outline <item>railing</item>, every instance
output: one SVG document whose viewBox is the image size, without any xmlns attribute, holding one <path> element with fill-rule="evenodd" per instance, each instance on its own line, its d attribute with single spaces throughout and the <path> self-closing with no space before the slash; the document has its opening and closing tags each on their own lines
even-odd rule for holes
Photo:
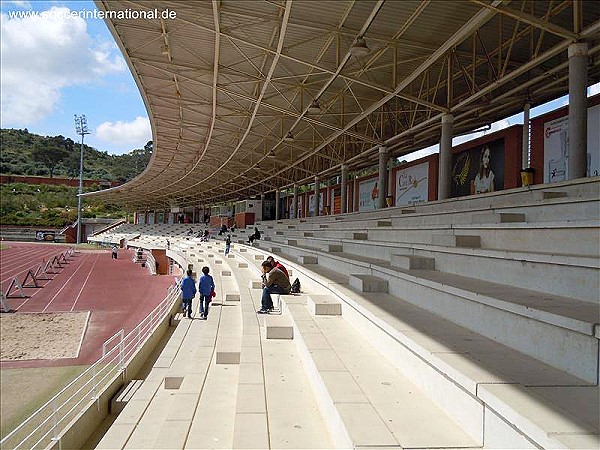
<svg viewBox="0 0 600 450">
<path fill-rule="evenodd" d="M 91 400 L 95 401 L 116 376 L 122 373 L 136 353 L 152 334 L 171 309 L 173 304 L 179 297 L 179 281 L 168 288 L 167 296 L 140 323 L 137 327 L 125 335 L 122 329 L 104 343 L 102 357 L 71 382 L 11 432 L 0 441 L 0 448 L 9 448 L 13 449 L 24 448 L 46 448 L 54 441 L 59 440 L 61 431 L 88 406 Z M 111 347 L 112 342 L 117 342 Z"/>
<path fill-rule="evenodd" d="M 156 267 L 156 261 L 154 257 L 151 252 L 152 251 L 147 251 L 146 253 L 145 251 L 146 257 L 146 266 L 152 275 L 156 275 L 157 274 Z"/>
</svg>

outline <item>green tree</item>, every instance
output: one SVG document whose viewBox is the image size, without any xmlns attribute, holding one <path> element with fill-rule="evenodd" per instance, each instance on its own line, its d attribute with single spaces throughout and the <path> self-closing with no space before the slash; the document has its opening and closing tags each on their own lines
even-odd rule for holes
<svg viewBox="0 0 600 450">
<path fill-rule="evenodd" d="M 64 147 L 55 146 L 44 143 L 40 143 L 35 145 L 32 152 L 32 156 L 34 160 L 43 163 L 48 169 L 52 179 L 55 167 L 67 157 L 68 153 Z"/>
</svg>

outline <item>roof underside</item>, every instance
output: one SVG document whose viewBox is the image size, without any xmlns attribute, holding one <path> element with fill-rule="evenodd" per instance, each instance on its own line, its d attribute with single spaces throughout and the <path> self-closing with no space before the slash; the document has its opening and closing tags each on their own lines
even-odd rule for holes
<svg viewBox="0 0 600 450">
<path fill-rule="evenodd" d="M 238 199 L 312 180 L 316 174 L 324 178 L 339 173 L 341 163 L 353 170 L 374 164 L 379 146 L 386 145 L 392 156 L 401 156 L 439 141 L 442 113 L 453 114 L 455 135 L 521 112 L 527 100 L 534 106 L 568 93 L 568 45 L 580 40 L 589 44 L 589 85 L 600 81 L 600 1 L 450 1 L 344 0 L 328 1 L 286 0 L 134 1 L 97 1 L 98 8 L 108 11 L 161 11 L 166 8 L 177 13 L 175 19 L 108 19 L 108 24 L 129 65 L 148 109 L 153 131 L 154 153 L 147 170 L 125 185 L 98 193 L 105 201 L 140 208 L 211 204 Z M 364 37 L 370 53 L 358 56 L 349 50 L 358 37 Z M 308 111 L 313 99 L 319 100 L 320 112 Z M 290 131 L 293 141 L 284 138 Z"/>
</svg>

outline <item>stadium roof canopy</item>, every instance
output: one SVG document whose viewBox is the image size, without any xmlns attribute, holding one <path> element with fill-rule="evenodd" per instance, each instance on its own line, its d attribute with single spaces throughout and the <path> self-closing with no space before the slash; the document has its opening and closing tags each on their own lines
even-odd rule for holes
<svg viewBox="0 0 600 450">
<path fill-rule="evenodd" d="M 527 101 L 534 106 L 568 93 L 568 45 L 581 41 L 589 44 L 589 85 L 600 81 L 600 1 L 525 1 L 475 0 L 453 1 L 363 0 L 310 1 L 304 0 L 96 1 L 99 9 L 113 15 L 106 21 L 139 86 L 153 128 L 154 154 L 146 170 L 127 184 L 95 194 L 108 202 L 138 208 L 212 204 L 228 200 L 242 199 L 271 190 L 339 174 L 342 162 L 352 170 L 375 164 L 379 146 L 388 146 L 390 155 L 400 156 L 438 142 L 443 113 L 454 115 L 454 134 L 464 133 L 521 111 Z"/>
</svg>

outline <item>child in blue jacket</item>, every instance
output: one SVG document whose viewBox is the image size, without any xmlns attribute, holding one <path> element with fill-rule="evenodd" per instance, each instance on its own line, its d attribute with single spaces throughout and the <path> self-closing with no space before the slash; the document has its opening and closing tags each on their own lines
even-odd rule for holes
<svg viewBox="0 0 600 450">
<path fill-rule="evenodd" d="M 192 301 L 197 291 L 196 292 L 195 282 L 192 277 L 192 270 L 187 269 L 187 276 L 182 280 L 180 288 L 182 292 L 182 299 L 183 315 L 192 318 Z"/>
<path fill-rule="evenodd" d="M 208 314 L 209 309 L 209 305 L 215 286 L 213 278 L 209 274 L 209 267 L 205 266 L 201 269 L 204 275 L 200 278 L 199 283 L 199 290 L 200 296 L 199 309 L 201 319 L 206 319 Z"/>
</svg>

